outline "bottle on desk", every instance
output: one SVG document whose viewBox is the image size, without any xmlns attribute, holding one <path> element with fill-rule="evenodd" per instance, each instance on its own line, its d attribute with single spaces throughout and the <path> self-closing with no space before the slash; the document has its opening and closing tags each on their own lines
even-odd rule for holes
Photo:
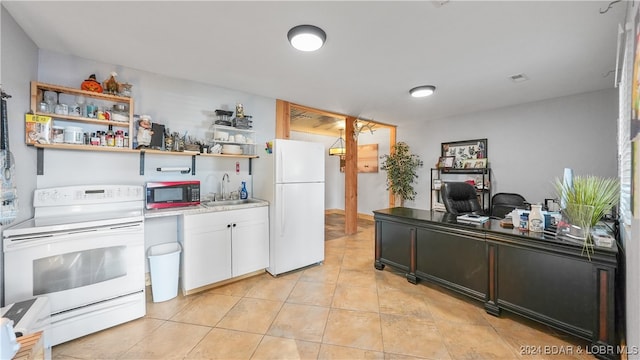
<svg viewBox="0 0 640 360">
<path fill-rule="evenodd" d="M 529 220 L 528 227 L 530 232 L 544 232 L 544 218 L 541 209 L 543 205 L 539 204 L 531 205 L 531 211 L 529 215 Z"/>
<path fill-rule="evenodd" d="M 529 225 L 529 214 L 525 213 L 522 213 L 520 216 L 520 222 L 519 227 L 518 227 L 520 231 L 528 231 Z"/>
</svg>

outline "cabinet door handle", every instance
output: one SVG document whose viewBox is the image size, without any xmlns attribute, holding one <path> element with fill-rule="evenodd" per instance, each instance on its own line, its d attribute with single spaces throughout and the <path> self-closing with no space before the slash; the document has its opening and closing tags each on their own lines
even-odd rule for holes
<svg viewBox="0 0 640 360">
<path fill-rule="evenodd" d="M 227 228 L 230 228 L 231 226 L 231 224 L 229 224 L 228 223 Z"/>
<path fill-rule="evenodd" d="M 236 224 L 235 223 L 231 226 L 236 227 Z"/>
</svg>

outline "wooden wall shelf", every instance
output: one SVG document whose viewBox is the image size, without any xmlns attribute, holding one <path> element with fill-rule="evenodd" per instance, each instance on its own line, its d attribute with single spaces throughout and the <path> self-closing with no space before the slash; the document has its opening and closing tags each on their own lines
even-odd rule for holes
<svg viewBox="0 0 640 360">
<path fill-rule="evenodd" d="M 207 157 L 228 158 L 249 159 L 249 174 L 251 174 L 251 160 L 259 157 L 256 155 L 239 155 L 217 154 L 206 154 L 191 152 L 177 152 L 146 149 L 133 149 L 116 147 L 66 144 L 37 144 L 33 146 L 37 149 L 37 175 L 44 175 L 44 149 L 80 151 L 110 152 L 113 153 L 140 153 L 140 175 L 144 175 L 144 160 L 146 154 L 166 156 L 192 156 L 192 175 L 195 175 L 195 160 L 196 156 Z"/>
</svg>

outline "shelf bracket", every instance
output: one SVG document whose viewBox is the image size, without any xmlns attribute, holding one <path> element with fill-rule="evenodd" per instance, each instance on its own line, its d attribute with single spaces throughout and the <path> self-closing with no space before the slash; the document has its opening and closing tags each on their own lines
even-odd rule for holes
<svg viewBox="0 0 640 360">
<path fill-rule="evenodd" d="M 140 175 L 144 175 L 144 171 L 145 157 L 145 153 L 144 151 L 140 151 L 140 169 L 139 173 Z"/>
<path fill-rule="evenodd" d="M 249 162 L 248 173 L 250 175 L 252 175 L 252 158 L 249 158 Z"/>
<path fill-rule="evenodd" d="M 191 172 L 193 176 L 194 175 L 195 177 L 196 171 L 196 155 L 192 155 L 192 165 L 191 170 L 192 168 Z"/>
<path fill-rule="evenodd" d="M 37 148 L 37 175 L 44 175 L 44 149 L 42 148 Z"/>
</svg>

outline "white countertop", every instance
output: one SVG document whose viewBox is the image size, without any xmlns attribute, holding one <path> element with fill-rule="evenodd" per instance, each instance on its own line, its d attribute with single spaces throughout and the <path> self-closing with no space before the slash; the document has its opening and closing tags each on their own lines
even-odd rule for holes
<svg viewBox="0 0 640 360">
<path fill-rule="evenodd" d="M 192 206 L 161 209 L 144 210 L 144 218 L 155 218 L 173 216 L 190 215 L 213 212 L 225 211 L 259 207 L 268 206 L 269 202 L 267 201 L 253 198 L 252 202 L 244 204 L 222 205 L 211 206 L 199 205 Z"/>
</svg>

